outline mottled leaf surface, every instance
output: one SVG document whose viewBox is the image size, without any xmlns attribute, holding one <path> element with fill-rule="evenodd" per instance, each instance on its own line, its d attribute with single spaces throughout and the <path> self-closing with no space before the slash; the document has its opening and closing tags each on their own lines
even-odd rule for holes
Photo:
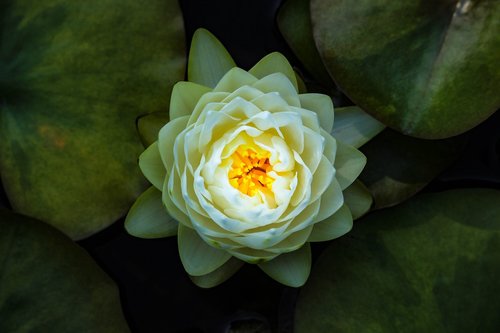
<svg viewBox="0 0 500 333">
<path fill-rule="evenodd" d="M 309 0 L 286 0 L 283 4 L 278 13 L 277 21 L 280 31 L 295 54 L 301 61 L 309 72 L 318 80 L 328 87 L 332 87 L 334 85 L 323 64 L 314 42 L 309 9 Z"/>
<path fill-rule="evenodd" d="M 99 267 L 84 250 L 60 232 L 46 224 L 5 210 L 0 211 L 0 331 L 21 333 L 28 332 L 52 332 L 56 333 L 77 332 L 115 333 L 130 332 L 122 313 L 118 291 L 114 283 Z"/>
<path fill-rule="evenodd" d="M 455 161 L 460 154 L 466 139 L 464 135 L 448 139 L 432 140 L 418 139 L 403 135 L 395 131 L 387 129 L 359 149 L 367 156 L 367 164 L 360 177 L 364 184 L 368 187 L 374 198 L 374 209 L 392 206 L 410 198 L 422 189 Z"/>
<path fill-rule="evenodd" d="M 500 191 L 481 189 L 464 189 L 423 195 L 396 207 L 372 213 L 356 223 L 352 232 L 331 244 L 318 260 L 312 271 L 310 279 L 301 292 L 296 311 L 296 332 L 361 332 L 447 332 L 451 333 L 486 332 L 498 332 L 500 328 L 500 299 L 496 297 L 500 292 Z"/>
<path fill-rule="evenodd" d="M 444 138 L 460 134 L 475 126 L 494 112 L 500 106 L 500 68 L 497 63 L 500 49 L 500 2 L 493 0 L 480 1 L 466 0 L 412 1 L 364 0 L 354 3 L 338 0 L 311 0 L 311 13 L 314 36 L 319 52 L 329 72 L 346 95 L 360 107 L 373 115 L 385 124 L 405 134 L 425 138 Z"/>
<path fill-rule="evenodd" d="M 76 239 L 83 238 L 107 226 L 123 215 L 146 184 L 137 165 L 137 159 L 143 148 L 135 127 L 136 118 L 140 115 L 158 111 L 167 112 L 172 84 L 184 77 L 185 55 L 182 15 L 175 0 L 134 1 L 62 1 L 5 0 L 0 5 L 1 38 L 0 43 L 0 171 L 5 189 L 14 209 L 25 214 L 44 220 Z"/>
</svg>

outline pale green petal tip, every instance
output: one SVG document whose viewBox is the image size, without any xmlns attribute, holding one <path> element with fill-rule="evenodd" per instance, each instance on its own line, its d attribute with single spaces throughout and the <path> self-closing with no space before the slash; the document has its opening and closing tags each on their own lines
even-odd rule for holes
<svg viewBox="0 0 500 333">
<path fill-rule="evenodd" d="M 213 90 L 215 92 L 232 92 L 243 86 L 251 85 L 257 81 L 258 79 L 250 73 L 238 67 L 234 67 L 224 74 L 224 75 L 217 84 Z"/>
<path fill-rule="evenodd" d="M 356 148 L 360 147 L 369 141 L 383 130 L 385 129 L 385 125 L 380 122 L 365 112 L 360 108 L 356 106 L 350 106 L 336 109 L 335 114 L 335 122 L 331 134 L 337 139 Z"/>
<path fill-rule="evenodd" d="M 315 224 L 313 230 L 310 235 L 308 241 L 313 242 L 320 242 L 327 241 L 343 236 L 351 230 L 353 226 L 353 218 L 350 210 L 347 205 L 344 204 L 341 208 L 336 211 L 333 215 L 326 219 Z"/>
<path fill-rule="evenodd" d="M 202 240 L 195 230 L 192 229 L 179 224 L 178 237 L 178 248 L 181 261 L 187 273 L 192 276 L 202 276 L 213 272 L 220 267 L 230 259 L 231 255 L 225 251 L 219 250 L 212 247 Z"/>
<path fill-rule="evenodd" d="M 300 287 L 304 285 L 309 276 L 311 268 L 311 251 L 309 243 L 307 243 L 302 247 L 295 251 L 283 254 L 270 261 L 258 264 L 261 269 L 273 279 L 285 285 L 292 287 Z"/>
<path fill-rule="evenodd" d="M 158 142 L 156 141 L 149 146 L 139 157 L 139 167 L 146 178 L 154 187 L 161 191 L 163 187 L 163 183 L 166 176 L 167 172 L 161 158 L 158 146 Z"/>
<path fill-rule="evenodd" d="M 169 110 L 170 119 L 172 120 L 180 117 L 187 116 L 191 115 L 195 107 L 201 96 L 209 92 L 213 89 L 193 82 L 181 81 L 175 84 L 173 88 L 172 93 Z"/>
<path fill-rule="evenodd" d="M 288 78 L 298 92 L 298 85 L 295 73 L 292 67 L 288 61 L 285 56 L 278 52 L 274 52 L 267 55 L 263 58 L 253 67 L 248 72 L 260 79 L 268 75 L 279 72 L 283 74 Z"/>
<path fill-rule="evenodd" d="M 337 140 L 337 153 L 334 165 L 337 172 L 336 177 L 343 191 L 356 180 L 363 170 L 366 164 L 367 160 L 366 156 L 360 151 L 354 147 L 346 144 L 339 140 Z"/>
<path fill-rule="evenodd" d="M 125 221 L 125 230 L 131 235 L 136 237 L 149 239 L 173 236 L 177 234 L 178 223 L 170 217 L 163 206 L 161 199 L 161 192 L 153 187 L 151 187 L 140 195 L 127 214 Z"/>
<path fill-rule="evenodd" d="M 299 97 L 302 107 L 309 110 L 314 111 L 318 115 L 318 119 L 320 124 L 323 129 L 329 133 L 331 132 L 334 125 L 334 107 L 333 102 L 330 96 L 322 94 L 316 93 L 308 93 L 304 94 L 300 94 Z"/>
<path fill-rule="evenodd" d="M 201 288 L 211 288 L 216 286 L 224 282 L 233 276 L 245 263 L 233 257 L 220 267 L 214 271 L 208 274 L 200 276 L 190 276 L 190 278 L 194 284 Z"/>
<path fill-rule="evenodd" d="M 344 190 L 344 199 L 346 204 L 352 212 L 353 219 L 357 219 L 361 217 L 366 214 L 370 210 L 373 203 L 373 198 L 370 191 L 368 189 L 361 181 L 357 180 Z"/>
<path fill-rule="evenodd" d="M 200 28 L 194 32 L 189 53 L 188 72 L 188 80 L 209 87 L 215 87 L 217 83 L 227 71 L 236 65 L 233 59 L 220 41 L 206 29 Z"/>
</svg>

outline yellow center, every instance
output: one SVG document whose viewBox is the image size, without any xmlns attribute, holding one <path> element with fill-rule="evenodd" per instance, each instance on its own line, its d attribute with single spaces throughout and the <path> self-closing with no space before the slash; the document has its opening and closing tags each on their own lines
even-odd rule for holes
<svg viewBox="0 0 500 333">
<path fill-rule="evenodd" d="M 251 196 L 255 196 L 259 190 L 260 191 L 265 194 L 273 195 L 272 190 L 272 183 L 274 182 L 274 178 L 270 177 L 267 173 L 273 170 L 272 166 L 269 161 L 270 153 L 266 151 L 257 150 L 245 145 L 244 145 L 237 148 L 237 150 L 231 155 L 233 162 L 228 174 L 230 184 L 244 194 Z"/>
</svg>

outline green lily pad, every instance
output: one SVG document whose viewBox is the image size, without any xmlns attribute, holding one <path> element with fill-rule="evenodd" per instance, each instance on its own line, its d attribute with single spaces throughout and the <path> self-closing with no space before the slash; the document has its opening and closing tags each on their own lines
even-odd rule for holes
<svg viewBox="0 0 500 333">
<path fill-rule="evenodd" d="M 407 135 L 431 139 L 444 138 L 460 134 L 475 126 L 492 114 L 500 105 L 500 68 L 497 63 L 500 49 L 500 1 L 414 1 L 366 0 L 353 4 L 347 1 L 331 0 L 311 0 L 311 14 L 315 41 L 323 61 L 340 88 L 359 106 L 387 125 Z"/>
<path fill-rule="evenodd" d="M 286 0 L 278 12 L 277 21 L 280 31 L 288 44 L 292 49 L 294 53 L 300 60 L 308 71 L 318 80 L 324 84 L 327 88 L 333 88 L 334 84 L 328 74 L 323 64 L 320 56 L 314 42 L 309 9 L 309 0 Z"/>
<path fill-rule="evenodd" d="M 118 290 L 114 283 L 99 267 L 84 250 L 60 232 L 42 222 L 18 215 L 5 210 L 0 210 L 0 319 L 0 332 L 52 332 L 56 333 L 77 332 L 96 332 L 109 333 L 130 332 L 122 313 Z"/>
<path fill-rule="evenodd" d="M 392 206 L 408 199 L 417 193 L 453 163 L 458 157 L 467 138 L 463 135 L 443 140 L 426 140 L 409 137 L 392 130 L 387 129 L 359 149 L 367 156 L 367 164 L 360 177 L 364 184 L 368 187 L 374 198 L 374 204 L 373 208 L 377 209 Z"/>
<path fill-rule="evenodd" d="M 396 332 L 400 333 L 409 332 L 499 332 L 500 328 L 500 298 L 496 297 L 500 292 L 500 191 L 483 189 L 466 189 L 423 195 L 397 207 L 375 212 L 358 221 L 349 235 L 332 243 L 321 256 L 314 267 L 310 279 L 300 294 L 296 310 L 296 332 L 360 332 Z"/>
<path fill-rule="evenodd" d="M 71 2 L 60 0 L 35 1 L 31 0 L 6 0 L 0 6 L 0 21 L 2 25 L 2 36 L 0 42 L 0 171 L 7 194 L 15 210 L 48 222 L 75 239 L 84 238 L 104 228 L 122 216 L 147 185 L 137 166 L 137 159 L 143 148 L 135 127 L 136 118 L 140 115 L 158 111 L 167 112 L 172 85 L 184 77 L 185 61 L 184 34 L 182 17 L 177 1 L 171 0 L 138 1 L 124 0 Z"/>
</svg>

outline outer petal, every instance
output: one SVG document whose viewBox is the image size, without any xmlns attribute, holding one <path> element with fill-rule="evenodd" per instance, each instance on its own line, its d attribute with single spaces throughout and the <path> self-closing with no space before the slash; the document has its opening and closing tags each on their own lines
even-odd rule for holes
<svg viewBox="0 0 500 333">
<path fill-rule="evenodd" d="M 329 133 L 331 132 L 334 124 L 334 108 L 333 103 L 331 99 L 328 95 L 313 93 L 306 94 L 300 94 L 299 97 L 301 105 L 304 108 L 316 112 L 318 116 L 321 126 Z"/>
<path fill-rule="evenodd" d="M 267 76 L 259 80 L 253 84 L 253 87 L 258 89 L 265 93 L 278 92 L 285 101 L 291 106 L 300 107 L 300 102 L 298 96 L 297 91 L 295 87 L 285 75 L 281 73 L 275 73 Z"/>
<path fill-rule="evenodd" d="M 125 220 L 125 228 L 130 235 L 142 238 L 161 238 L 175 235 L 177 233 L 178 223 L 169 216 L 162 204 L 161 196 L 161 192 L 153 187 L 151 187 L 141 194 L 129 211 Z"/>
<path fill-rule="evenodd" d="M 222 78 L 217 84 L 214 89 L 214 92 L 232 92 L 243 86 L 247 85 L 251 85 L 257 81 L 256 77 L 240 68 L 234 67 L 225 74 Z"/>
<path fill-rule="evenodd" d="M 147 148 L 139 157 L 139 166 L 146 179 L 159 190 L 161 191 L 163 187 L 163 184 L 167 174 L 164 164 L 162 162 L 160 154 L 158 147 L 158 142 L 155 142 Z"/>
<path fill-rule="evenodd" d="M 190 117 L 187 125 L 190 125 L 194 123 L 200 123 L 201 117 L 203 115 L 203 111 L 213 105 L 213 103 L 219 103 L 226 98 L 230 94 L 227 92 L 210 92 L 203 95 L 198 102 Z"/>
<path fill-rule="evenodd" d="M 360 151 L 353 147 L 345 144 L 337 140 L 337 152 L 335 161 L 334 165 L 337 172 L 336 177 L 343 190 L 346 188 L 351 184 L 352 184 L 362 171 L 366 163 L 366 157 Z"/>
<path fill-rule="evenodd" d="M 289 111 L 290 107 L 286 101 L 282 97 L 278 92 L 268 92 L 250 101 L 263 111 L 278 112 Z"/>
<path fill-rule="evenodd" d="M 311 233 L 308 241 L 313 242 L 326 241 L 337 238 L 347 233 L 352 229 L 353 221 L 351 213 L 349 209 L 346 205 L 343 205 L 335 214 L 325 220 L 314 225 L 313 231 Z"/>
<path fill-rule="evenodd" d="M 303 127 L 304 141 L 304 148 L 302 152 L 301 156 L 304 162 L 308 167 L 312 173 L 315 173 L 323 157 L 331 165 L 333 164 L 326 159 L 323 155 L 325 143 L 325 138 L 318 133 L 310 129 L 311 128 Z"/>
<path fill-rule="evenodd" d="M 248 248 L 239 248 L 241 249 L 228 250 L 232 255 L 248 263 L 255 264 L 266 262 L 275 258 L 279 255 L 278 254 L 263 250 L 259 250 Z"/>
<path fill-rule="evenodd" d="M 315 201 L 324 193 L 331 183 L 334 178 L 335 170 L 330 162 L 326 157 L 322 156 L 320 162 L 316 171 L 313 176 L 313 180 L 311 186 L 311 201 Z"/>
<path fill-rule="evenodd" d="M 171 196 L 172 192 L 169 186 L 169 180 L 170 179 L 166 178 L 164 184 L 162 194 L 162 199 L 163 203 L 169 214 L 171 216 L 176 220 L 186 226 L 191 227 L 192 225 L 190 220 L 186 213 L 181 210 L 173 201 Z M 173 178 L 174 174 L 175 173 L 171 173 L 170 178 Z M 183 210 L 186 210 L 185 206 Z M 172 188 L 177 188 L 176 186 Z"/>
<path fill-rule="evenodd" d="M 205 29 L 199 29 L 195 31 L 192 40 L 189 54 L 188 71 L 188 81 L 195 82 L 210 87 L 214 87 L 217 83 L 227 71 L 236 66 L 233 60 L 227 51 L 218 39 L 208 31 Z"/>
<path fill-rule="evenodd" d="M 324 151 L 323 153 L 328 160 L 333 164 L 334 164 L 337 151 L 337 144 L 335 138 L 330 134 L 324 130 L 321 130 L 321 134 L 325 139 L 325 144 Z"/>
<path fill-rule="evenodd" d="M 361 108 L 354 106 L 349 107 L 339 108 L 335 110 L 335 122 L 333 126 L 332 135 L 339 140 L 347 144 L 358 148 L 370 140 L 384 129 L 386 127 L 377 120 L 366 113 Z"/>
<path fill-rule="evenodd" d="M 336 179 L 333 179 L 331 183 L 327 189 L 323 194 L 320 199 L 320 208 L 319 212 L 314 221 L 315 223 L 323 220 L 329 217 L 335 213 L 344 203 L 344 198 L 342 190 L 339 184 Z"/>
<path fill-rule="evenodd" d="M 270 74 L 280 72 L 287 76 L 290 81 L 294 86 L 297 91 L 298 87 L 296 76 L 294 71 L 292 67 L 288 61 L 281 53 L 277 52 L 272 53 L 267 55 L 263 58 L 254 66 L 248 72 L 260 79 Z"/>
<path fill-rule="evenodd" d="M 175 84 L 172 91 L 169 112 L 170 120 L 184 116 L 189 116 L 193 111 L 199 99 L 206 93 L 211 91 L 212 89 L 205 86 L 201 85 L 191 82 L 186 82 L 182 81 Z"/>
<path fill-rule="evenodd" d="M 290 235 L 281 242 L 269 249 L 270 252 L 277 253 L 287 253 L 293 251 L 295 251 L 304 245 L 307 241 L 313 229 L 313 225 L 306 228 L 296 232 Z"/>
<path fill-rule="evenodd" d="M 362 216 L 369 211 L 373 202 L 372 195 L 362 182 L 357 180 L 344 190 L 344 196 L 345 202 L 350 209 L 354 220 Z"/>
<path fill-rule="evenodd" d="M 175 141 L 179 133 L 181 133 L 186 127 L 187 121 L 188 123 L 189 116 L 184 116 L 173 120 L 168 123 L 161 129 L 159 133 L 158 146 L 160 153 L 161 158 L 167 171 L 170 172 L 174 163 L 174 153 L 173 149 Z"/>
<path fill-rule="evenodd" d="M 238 271 L 245 263 L 233 257 L 220 267 L 214 271 L 206 275 L 198 276 L 190 276 L 191 280 L 198 286 L 202 288 L 211 288 L 216 286 L 222 283 L 228 279 Z"/>
<path fill-rule="evenodd" d="M 208 274 L 214 271 L 230 259 L 231 255 L 227 252 L 213 248 L 199 237 L 196 231 L 181 224 L 180 223 L 178 234 L 178 247 L 181 260 L 186 271 L 193 276 L 199 276 Z"/>
<path fill-rule="evenodd" d="M 311 267 L 311 253 L 310 246 L 307 242 L 303 247 L 295 251 L 283 254 L 279 256 L 271 261 L 259 264 L 259 266 L 264 272 L 277 281 L 291 287 L 300 287 L 305 283 L 309 275 Z"/>
</svg>

